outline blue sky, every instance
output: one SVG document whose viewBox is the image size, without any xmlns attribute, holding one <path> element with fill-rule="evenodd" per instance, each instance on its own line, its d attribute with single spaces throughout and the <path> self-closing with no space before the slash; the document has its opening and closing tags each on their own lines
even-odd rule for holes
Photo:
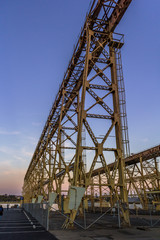
<svg viewBox="0 0 160 240">
<path fill-rule="evenodd" d="M 20 194 L 24 176 L 48 115 L 58 89 L 72 54 L 74 44 L 76 43 L 77 37 L 83 24 L 90 0 L 64 0 L 60 1 L 48 0 L 0 0 L 0 77 L 1 81 L 0 106 L 0 162 L 1 166 L 0 183 L 0 193 L 11 193 Z M 130 6 L 115 32 L 125 33 L 125 44 L 122 50 L 123 67 L 126 90 L 128 122 L 131 152 L 135 153 L 144 149 L 160 144 L 160 129 L 159 125 L 160 113 L 159 102 L 160 104 L 160 33 L 160 16 L 159 11 L 160 5 L 160 1 L 156 0 L 152 3 L 148 0 L 133 0 Z"/>
</svg>

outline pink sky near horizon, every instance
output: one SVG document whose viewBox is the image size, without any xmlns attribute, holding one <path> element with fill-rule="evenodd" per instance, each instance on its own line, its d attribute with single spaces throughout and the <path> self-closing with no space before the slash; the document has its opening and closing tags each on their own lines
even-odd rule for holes
<svg viewBox="0 0 160 240">
<path fill-rule="evenodd" d="M 10 166 L 8 165 L 10 164 L 6 164 L 2 165 L 1 163 L 1 167 L 0 184 L 0 195 L 8 194 L 11 195 L 22 195 L 22 188 L 23 184 L 24 176 L 26 172 L 26 169 L 22 169 L 14 168 Z"/>
</svg>

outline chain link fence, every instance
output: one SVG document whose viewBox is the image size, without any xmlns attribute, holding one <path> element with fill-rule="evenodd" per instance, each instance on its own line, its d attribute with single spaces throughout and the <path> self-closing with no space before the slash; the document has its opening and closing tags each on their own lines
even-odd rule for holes
<svg viewBox="0 0 160 240">
<path fill-rule="evenodd" d="M 130 218 L 131 224 L 132 226 L 145 227 L 152 227 L 150 228 L 156 227 L 160 227 L 160 210 L 156 210 L 154 206 L 153 205 L 149 205 L 147 210 L 141 209 L 142 208 L 129 210 L 130 214 Z"/>
<path fill-rule="evenodd" d="M 48 203 L 24 203 L 26 204 L 22 204 L 24 205 L 22 206 L 24 210 L 32 215 L 32 217 L 34 217 L 45 229 L 49 230 L 49 208 Z"/>
<path fill-rule="evenodd" d="M 113 208 L 108 208 L 98 209 L 94 212 L 90 211 L 85 211 L 82 213 L 78 212 L 74 223 L 75 226 L 84 230 L 94 227 L 102 228 L 111 227 L 117 227 L 121 228 L 123 224 L 121 220 L 121 211 L 118 204 Z M 70 220 L 69 219 L 69 214 L 64 213 L 64 211 L 60 211 L 57 207 L 52 207 L 47 203 L 31 203 L 27 204 L 23 204 L 24 210 L 32 215 L 35 219 L 39 221 L 40 224 L 48 230 L 52 230 L 61 229 L 66 219 Z M 148 210 L 139 209 L 135 209 L 129 210 L 130 214 L 130 218 L 131 226 L 144 227 L 160 227 L 160 211 L 157 211 L 149 206 Z"/>
</svg>

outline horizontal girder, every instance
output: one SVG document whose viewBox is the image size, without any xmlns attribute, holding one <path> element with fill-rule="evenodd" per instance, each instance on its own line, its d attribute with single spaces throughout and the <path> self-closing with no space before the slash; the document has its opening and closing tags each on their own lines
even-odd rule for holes
<svg viewBox="0 0 160 240">
<path fill-rule="evenodd" d="M 160 157 L 160 145 L 158 145 L 154 147 L 138 153 L 132 155 L 124 159 L 125 165 L 126 167 L 129 166 L 139 163 L 142 156 L 142 161 L 146 161 L 151 159 L 153 158 Z M 92 175 L 92 177 L 96 176 L 100 174 L 104 174 L 105 172 L 103 167 L 101 168 L 100 168 L 93 170 Z M 57 179 L 65 174 L 65 170 L 63 170 L 56 174 Z M 111 172 L 114 169 L 115 163 L 111 163 L 107 165 L 109 166 L 108 167 Z M 74 167 L 74 164 L 73 164 L 69 166 L 69 171 L 72 171 Z M 48 184 L 49 180 L 47 180 L 43 183 L 44 185 Z M 115 149 L 103 149 L 107 151 L 110 150 L 111 152 L 111 150 L 115 151 Z M 88 149 L 90 149 L 89 146 Z M 137 178 L 139 178 L 138 176 Z M 135 179 L 136 181 L 136 178 Z"/>
<path fill-rule="evenodd" d="M 158 145 L 154 147 L 138 153 L 136 154 L 134 154 L 130 156 L 125 159 L 124 158 L 125 164 L 125 166 L 128 166 L 133 165 L 140 162 L 140 158 L 142 157 L 142 161 L 145 161 L 153 158 L 158 157 L 160 156 L 160 145 Z M 92 177 L 98 175 L 99 173 L 102 174 L 104 173 L 104 169 L 103 168 L 99 168 L 99 169 L 94 170 L 92 174 Z M 109 169 L 112 171 L 114 167 L 114 164 L 116 163 L 112 163 L 108 165 Z"/>
</svg>

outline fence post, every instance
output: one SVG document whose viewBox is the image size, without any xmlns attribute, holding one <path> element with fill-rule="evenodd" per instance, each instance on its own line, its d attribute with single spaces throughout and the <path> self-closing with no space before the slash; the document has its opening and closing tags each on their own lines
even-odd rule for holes
<svg viewBox="0 0 160 240">
<path fill-rule="evenodd" d="M 118 215 L 118 224 L 119 228 L 121 228 L 121 224 L 120 215 L 120 210 L 119 201 L 117 201 Z"/>
<path fill-rule="evenodd" d="M 152 211 L 151 213 L 152 210 L 150 206 L 150 216 L 151 228 L 152 226 Z"/>
<path fill-rule="evenodd" d="M 46 205 L 47 210 L 46 219 L 46 229 L 48 232 L 49 228 L 49 217 L 50 207 L 48 202 Z"/>
<path fill-rule="evenodd" d="M 83 204 L 84 216 L 84 227 L 86 230 L 86 219 L 85 206 L 84 200 L 83 199 Z"/>
</svg>

